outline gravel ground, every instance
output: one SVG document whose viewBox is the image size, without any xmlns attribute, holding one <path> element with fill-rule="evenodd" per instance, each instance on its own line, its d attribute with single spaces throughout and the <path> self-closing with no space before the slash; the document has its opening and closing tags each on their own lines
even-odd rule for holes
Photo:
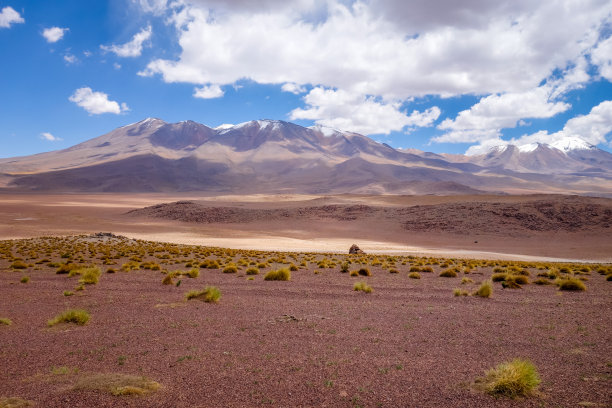
<svg viewBox="0 0 612 408">
<path fill-rule="evenodd" d="M 504 289 L 496 282 L 492 298 L 453 297 L 454 287 L 472 291 L 493 272 L 490 267 L 478 268 L 468 275 L 475 283 L 460 286 L 460 278 L 442 278 L 435 273 L 421 273 L 422 280 L 409 279 L 407 266 L 399 266 L 397 275 L 373 266 L 371 277 L 352 277 L 335 269 L 310 268 L 293 271 L 290 282 L 263 281 L 263 273 L 248 281 L 243 270 L 234 275 L 202 268 L 197 279 L 182 277 L 180 286 L 160 284 L 163 276 L 159 271 L 135 271 L 101 275 L 100 282 L 65 298 L 62 293 L 75 288 L 78 278 L 55 274 L 55 269 L 43 266 L 22 271 L 9 271 L 7 260 L 0 260 L 0 317 L 9 317 L 14 324 L 0 327 L 0 396 L 18 397 L 33 401 L 37 407 L 222 407 L 268 406 L 287 407 L 533 407 L 612 406 L 612 283 L 594 271 L 588 277 L 586 292 L 559 292 L 555 286 L 526 285 L 521 289 Z M 492 397 L 477 390 L 474 382 L 489 368 L 517 357 L 530 359 L 538 368 L 542 381 L 538 394 L 515 400 Z M 116 396 L 97 391 L 73 390 L 74 383 L 89 373 L 119 373 L 145 376 L 162 384 L 159 391 L 143 396 Z M 90 311 L 92 318 L 85 326 L 65 324 L 47 328 L 46 321 L 65 309 L 78 307 Z M 218 304 L 183 300 L 186 291 L 216 285 L 223 294 Z M 365 281 L 375 289 L 371 295 L 351 290 L 355 281 Z M 31 278 L 29 283 L 18 283 L 24 274 Z"/>
</svg>

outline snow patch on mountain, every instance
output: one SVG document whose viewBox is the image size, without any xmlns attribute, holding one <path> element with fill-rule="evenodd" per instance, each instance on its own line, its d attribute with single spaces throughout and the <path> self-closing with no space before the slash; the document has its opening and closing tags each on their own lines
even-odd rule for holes
<svg viewBox="0 0 612 408">
<path fill-rule="evenodd" d="M 590 144 L 584 140 L 577 137 L 567 136 L 569 137 L 564 137 L 550 144 L 549 145 L 566 153 L 571 151 L 578 150 L 586 150 L 595 149 L 596 147 Z"/>
</svg>

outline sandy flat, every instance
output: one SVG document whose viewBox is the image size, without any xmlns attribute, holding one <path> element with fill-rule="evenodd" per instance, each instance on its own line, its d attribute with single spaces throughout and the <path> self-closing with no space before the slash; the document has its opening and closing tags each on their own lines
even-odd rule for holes
<svg viewBox="0 0 612 408">
<path fill-rule="evenodd" d="M 308 207 L 336 205 L 365 205 L 380 209 L 411 209 L 417 206 L 430 206 L 438 212 L 433 221 L 448 217 L 448 223 L 453 224 L 453 214 L 447 214 L 445 208 L 455 208 L 474 203 L 489 205 L 521 206 L 540 200 L 560 200 L 559 196 L 378 196 L 356 195 L 325 196 L 275 195 L 219 196 L 144 194 L 88 194 L 66 195 L 24 194 L 2 194 L 0 198 L 0 239 L 26 238 L 44 235 L 73 235 L 107 231 L 135 238 L 171 242 L 236 248 L 286 251 L 345 252 L 354 242 L 367 252 L 409 254 L 496 259 L 555 260 L 576 260 L 600 262 L 612 262 L 612 228 L 596 225 L 574 230 L 512 231 L 502 228 L 491 230 L 447 229 L 445 224 L 429 230 L 426 224 L 413 231 L 392 218 L 379 216 L 361 217 L 347 221 L 328 218 L 257 220 L 245 223 L 196 223 L 151 217 L 127 215 L 129 211 L 162 203 L 170 203 L 182 200 L 192 200 L 205 206 L 264 210 L 271 209 L 296 209 Z M 612 211 L 612 199 L 587 199 L 593 205 Z M 477 221 L 481 214 L 469 214 Z"/>
</svg>

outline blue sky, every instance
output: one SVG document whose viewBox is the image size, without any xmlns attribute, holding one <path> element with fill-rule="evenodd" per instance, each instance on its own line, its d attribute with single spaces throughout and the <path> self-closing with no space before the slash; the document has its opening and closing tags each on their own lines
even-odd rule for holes
<svg viewBox="0 0 612 408">
<path fill-rule="evenodd" d="M 488 1 L 415 0 L 409 4 L 402 0 L 261 0 L 132 0 L 88 1 L 0 0 L 0 158 L 65 148 L 149 116 L 171 122 L 189 119 L 214 127 L 226 123 L 235 124 L 254 119 L 281 119 L 307 126 L 317 124 L 361 133 L 394 146 L 449 153 L 479 153 L 496 144 L 549 143 L 564 137 L 579 137 L 610 152 L 612 135 L 612 5 L 607 1 Z"/>
</svg>

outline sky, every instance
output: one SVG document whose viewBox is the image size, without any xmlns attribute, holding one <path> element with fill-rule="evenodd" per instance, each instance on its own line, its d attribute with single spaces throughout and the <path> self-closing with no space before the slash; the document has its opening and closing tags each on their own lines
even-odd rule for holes
<svg viewBox="0 0 612 408">
<path fill-rule="evenodd" d="M 0 0 L 0 158 L 5 158 L 62 149 L 106 133 L 118 127 L 153 116 L 169 122 L 192 120 L 213 127 L 259 119 L 285 120 L 305 126 L 319 125 L 360 133 L 397 148 L 413 148 L 433 152 L 480 154 L 499 144 L 550 143 L 565 137 L 577 137 L 612 153 L 612 3 L 608 0 L 259 0 L 120 0 L 96 1 Z"/>
</svg>

